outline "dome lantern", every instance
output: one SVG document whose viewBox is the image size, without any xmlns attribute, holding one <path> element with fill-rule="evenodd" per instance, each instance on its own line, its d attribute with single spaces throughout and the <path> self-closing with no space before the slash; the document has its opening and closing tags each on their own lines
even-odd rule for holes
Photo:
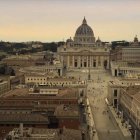
<svg viewBox="0 0 140 140">
<path fill-rule="evenodd" d="M 84 16 L 83 23 L 83 24 L 87 24 L 87 22 Z"/>
</svg>

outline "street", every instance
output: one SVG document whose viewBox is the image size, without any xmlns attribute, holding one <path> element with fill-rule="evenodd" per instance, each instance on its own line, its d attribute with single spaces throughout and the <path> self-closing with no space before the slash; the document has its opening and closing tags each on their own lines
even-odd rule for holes
<svg viewBox="0 0 140 140">
<path fill-rule="evenodd" d="M 131 140 L 131 138 L 129 137 L 124 137 L 113 116 L 111 113 L 109 113 L 107 106 L 105 102 L 105 99 L 107 95 L 107 85 L 108 81 L 112 80 L 115 77 L 109 76 L 111 75 L 107 72 L 103 71 L 91 71 L 91 81 L 88 82 L 87 92 L 87 96 L 89 100 L 93 116 L 95 125 L 97 132 L 99 140 Z M 88 78 L 88 72 L 70 72 L 66 75 L 73 76 L 79 78 L 79 76 L 81 80 L 87 80 Z"/>
</svg>

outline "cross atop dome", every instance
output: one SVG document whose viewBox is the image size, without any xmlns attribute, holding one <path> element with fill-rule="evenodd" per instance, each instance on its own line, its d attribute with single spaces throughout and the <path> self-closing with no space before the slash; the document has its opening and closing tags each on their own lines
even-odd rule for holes
<svg viewBox="0 0 140 140">
<path fill-rule="evenodd" d="M 87 24 L 87 22 L 85 18 L 85 17 L 84 15 L 83 24 Z"/>
</svg>

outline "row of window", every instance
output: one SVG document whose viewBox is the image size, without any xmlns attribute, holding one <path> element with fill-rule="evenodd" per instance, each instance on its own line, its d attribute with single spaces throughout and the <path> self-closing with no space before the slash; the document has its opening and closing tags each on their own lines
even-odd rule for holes
<svg viewBox="0 0 140 140">
<path fill-rule="evenodd" d="M 3 111 L 1 112 L 0 113 L 3 114 L 30 114 L 30 112 L 25 112 L 21 111 L 19 112 L 17 111 L 18 112 L 13 111 L 15 112 L 11 111 Z"/>
<path fill-rule="evenodd" d="M 13 127 L 19 127 L 19 124 L 0 124 L 0 127 L 8 126 L 8 127 L 12 126 Z M 24 126 L 32 127 L 36 127 L 35 126 L 34 124 L 24 124 Z M 4 133 L 4 130 L 3 131 Z"/>
<path fill-rule="evenodd" d="M 81 43 L 81 41 L 86 42 L 90 42 L 88 41 L 93 42 L 95 40 L 91 37 L 92 38 L 87 37 L 89 38 L 76 38 L 75 42 L 76 41 L 80 41 Z"/>
<path fill-rule="evenodd" d="M 37 84 L 41 84 L 50 85 L 69 85 L 74 83 L 71 82 L 37 82 L 33 81 Z M 30 80 L 29 81 L 30 83 Z"/>
<path fill-rule="evenodd" d="M 59 100 L 51 99 L 53 100 L 43 101 L 36 101 L 38 102 L 41 104 L 76 104 L 77 103 L 77 99 L 73 100 L 69 100 L 65 99 L 67 100 L 63 100 L 57 99 Z M 13 104 L 26 103 L 23 101 L 18 101 L 20 102 L 16 101 L 12 101 L 8 103 Z M 29 101 L 27 102 L 26 100 L 27 104 L 30 103 L 34 103 L 35 101 L 31 102 L 33 101 Z M 20 113 L 22 112 L 21 110 Z M 3 102 L 2 100 L 1 102 Z M 6 112 L 7 112 L 7 111 L 6 110 Z"/>
<path fill-rule="evenodd" d="M 44 80 L 45 81 L 47 79 L 37 78 L 38 79 L 34 78 L 29 78 L 26 80 L 31 80 L 32 82 L 32 80 L 36 81 L 37 80 L 42 80 L 40 81 Z"/>
</svg>

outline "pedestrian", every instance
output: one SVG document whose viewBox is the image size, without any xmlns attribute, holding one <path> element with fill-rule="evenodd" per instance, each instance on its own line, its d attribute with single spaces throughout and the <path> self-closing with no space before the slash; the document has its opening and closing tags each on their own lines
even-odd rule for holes
<svg viewBox="0 0 140 140">
<path fill-rule="evenodd" d="M 110 134 L 110 130 L 108 130 L 107 133 Z"/>
</svg>

